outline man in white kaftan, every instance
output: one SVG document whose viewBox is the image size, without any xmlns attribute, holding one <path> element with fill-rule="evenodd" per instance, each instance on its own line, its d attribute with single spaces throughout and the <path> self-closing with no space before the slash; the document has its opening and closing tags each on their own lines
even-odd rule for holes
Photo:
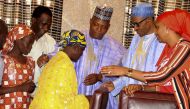
<svg viewBox="0 0 190 109">
<path fill-rule="evenodd" d="M 42 69 L 45 64 L 49 61 L 49 57 L 51 57 L 51 53 L 56 51 L 56 41 L 47 33 L 51 26 L 52 20 L 52 14 L 51 10 L 47 7 L 43 6 L 39 6 L 33 11 L 32 18 L 31 28 L 35 34 L 35 41 L 29 54 L 27 55 L 30 56 L 34 59 L 35 63 L 34 84 L 35 83 L 37 87 L 38 79 L 40 75 Z M 34 91 L 33 95 L 35 93 Z"/>
<path fill-rule="evenodd" d="M 34 42 L 33 46 L 32 47 L 31 51 L 28 55 L 32 57 L 35 61 L 35 70 L 34 79 L 34 83 L 37 83 L 38 81 L 38 79 L 40 75 L 42 69 L 37 65 L 37 61 L 39 57 L 43 54 L 51 55 L 51 53 L 53 53 L 55 51 L 56 47 L 55 48 L 56 42 L 48 33 L 45 33 L 41 38 Z"/>
</svg>

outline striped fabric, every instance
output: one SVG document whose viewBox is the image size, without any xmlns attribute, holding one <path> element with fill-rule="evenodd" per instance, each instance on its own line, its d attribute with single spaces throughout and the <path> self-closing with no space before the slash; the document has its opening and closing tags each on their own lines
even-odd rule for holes
<svg viewBox="0 0 190 109">
<path fill-rule="evenodd" d="M 177 102 L 180 109 L 189 109 L 190 107 L 190 43 L 186 41 L 180 40 L 175 47 L 166 65 L 160 68 L 157 73 L 145 73 L 145 75 L 144 75 L 146 80 L 149 85 L 161 85 L 171 80 L 174 90 Z"/>
</svg>

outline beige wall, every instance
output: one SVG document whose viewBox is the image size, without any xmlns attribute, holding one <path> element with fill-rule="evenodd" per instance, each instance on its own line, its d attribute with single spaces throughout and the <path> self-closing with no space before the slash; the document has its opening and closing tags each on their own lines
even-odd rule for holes
<svg viewBox="0 0 190 109">
<path fill-rule="evenodd" d="M 109 30 L 107 34 L 110 35 L 117 40 L 121 42 L 122 42 L 123 23 L 124 17 L 124 12 L 125 0 L 64 0 L 63 5 L 63 17 L 62 15 L 63 20 L 62 27 L 62 32 L 71 29 L 77 29 L 81 31 L 83 30 L 87 30 L 89 27 L 89 20 L 91 17 L 96 6 L 98 5 L 102 5 L 105 3 L 110 6 L 114 8 L 113 16 L 112 16 L 110 29 Z"/>
</svg>

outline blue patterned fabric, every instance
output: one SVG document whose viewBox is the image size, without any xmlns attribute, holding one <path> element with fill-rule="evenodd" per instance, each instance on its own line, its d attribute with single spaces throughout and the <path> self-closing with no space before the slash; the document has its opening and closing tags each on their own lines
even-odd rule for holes
<svg viewBox="0 0 190 109">
<path fill-rule="evenodd" d="M 123 66 L 131 68 L 142 71 L 148 71 L 146 72 L 152 71 L 156 71 L 157 69 L 156 64 L 160 56 L 165 45 L 159 42 L 156 37 L 154 33 L 152 34 L 151 34 L 144 36 L 143 43 L 143 48 L 147 54 L 146 53 L 145 61 L 143 61 L 142 57 L 136 58 L 133 63 L 133 58 L 134 56 L 139 43 L 142 37 L 138 36 L 140 35 L 135 35 L 132 40 L 131 44 L 128 51 L 128 54 L 126 54 L 124 59 L 122 60 L 122 64 Z M 113 82 L 115 87 L 115 89 L 110 93 L 114 96 L 117 95 L 121 91 L 123 87 L 128 85 L 129 84 L 142 84 L 142 83 L 136 80 L 126 77 L 121 77 L 117 79 Z"/>
<path fill-rule="evenodd" d="M 75 67 L 77 75 L 78 83 L 78 90 L 79 94 L 92 95 L 97 88 L 103 83 L 101 82 L 99 82 L 93 85 L 87 86 L 85 86 L 83 82 L 86 76 L 93 73 L 99 73 L 101 67 L 111 65 L 121 65 L 122 63 L 122 59 L 125 53 L 126 53 L 126 49 L 120 44 L 115 40 L 108 36 L 103 36 L 105 37 L 101 40 L 93 39 L 90 37 L 88 32 L 82 32 L 85 34 L 86 38 L 87 45 L 85 51 L 84 51 L 82 56 L 76 64 L 75 62 Z M 88 45 L 93 45 L 93 50 L 97 59 L 97 61 L 92 61 L 94 62 L 87 63 L 88 47 L 91 47 Z M 113 96 L 110 96 L 108 104 L 107 109 L 116 109 L 117 107 L 117 105 L 112 101 L 117 100 L 114 98 L 113 100 Z M 107 81 L 111 81 L 115 78 L 108 78 L 104 77 L 103 82 Z M 114 105 L 116 105 L 116 108 L 113 108 Z M 115 101 L 116 103 L 118 102 L 116 101 Z M 91 63 L 91 67 L 90 65 Z"/>
</svg>

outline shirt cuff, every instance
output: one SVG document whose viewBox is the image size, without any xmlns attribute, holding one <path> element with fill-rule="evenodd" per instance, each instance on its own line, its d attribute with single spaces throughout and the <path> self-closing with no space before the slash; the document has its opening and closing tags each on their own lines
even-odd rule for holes
<svg viewBox="0 0 190 109">
<path fill-rule="evenodd" d="M 113 82 L 115 88 L 114 89 L 111 93 L 112 96 L 114 96 L 118 95 L 124 86 L 126 86 L 128 79 L 127 77 L 121 77 L 119 78 L 114 81 Z"/>
</svg>

